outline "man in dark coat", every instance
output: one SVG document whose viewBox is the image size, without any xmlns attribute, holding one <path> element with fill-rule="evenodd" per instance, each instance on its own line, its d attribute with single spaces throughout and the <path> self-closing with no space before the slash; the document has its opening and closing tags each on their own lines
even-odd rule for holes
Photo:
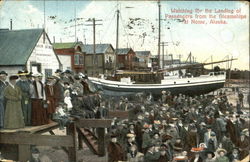
<svg viewBox="0 0 250 162">
<path fill-rule="evenodd" d="M 54 77 L 54 81 L 55 83 L 53 85 L 53 89 L 54 97 L 55 107 L 59 106 L 59 102 L 60 103 L 64 102 L 64 87 L 60 80 L 60 78 L 54 76 L 53 79 Z"/>
<path fill-rule="evenodd" d="M 240 138 L 239 138 L 236 146 L 238 147 L 240 152 L 239 151 L 239 156 L 240 160 L 243 160 L 249 153 L 249 146 L 250 148 L 249 143 L 249 141 L 246 137 L 244 133 L 241 133 Z"/>
<path fill-rule="evenodd" d="M 4 89 L 8 86 L 8 82 L 6 82 L 6 79 L 8 75 L 5 71 L 1 71 L 0 74 L 0 129 L 4 127 L 4 118 L 5 104 L 5 100 L 6 102 L 4 95 Z"/>
<path fill-rule="evenodd" d="M 20 80 L 17 81 L 16 85 L 21 89 L 22 93 L 22 100 L 21 100 L 23 116 L 24 116 L 25 125 L 30 126 L 31 124 L 31 103 L 30 96 L 31 98 L 30 89 L 30 84 L 27 80 L 26 74 L 27 75 L 29 74 L 24 72 L 25 71 L 19 71 L 18 73 Z"/>
<path fill-rule="evenodd" d="M 236 143 L 236 138 L 235 131 L 235 127 L 233 123 L 233 116 L 231 115 L 230 114 L 228 119 L 226 119 L 226 132 L 230 133 L 229 134 L 229 136 L 231 140 L 235 145 Z"/>
<path fill-rule="evenodd" d="M 125 159 L 124 154 L 125 153 L 123 148 L 122 147 L 118 142 L 117 144 L 117 137 L 114 133 L 114 135 L 111 135 L 111 141 L 109 142 L 107 150 L 108 150 L 108 162 L 114 162 L 123 161 Z"/>
</svg>

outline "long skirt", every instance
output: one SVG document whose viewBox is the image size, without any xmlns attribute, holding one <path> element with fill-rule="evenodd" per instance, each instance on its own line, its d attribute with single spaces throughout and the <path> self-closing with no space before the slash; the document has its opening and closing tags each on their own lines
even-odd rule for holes
<svg viewBox="0 0 250 162">
<path fill-rule="evenodd" d="M 41 99 L 32 99 L 32 125 L 35 126 L 43 125 L 48 124 L 48 119 L 47 110 L 48 109 L 44 108 L 43 104 L 43 100 Z"/>
<path fill-rule="evenodd" d="M 4 116 L 4 128 L 7 129 L 14 129 L 23 128 L 25 126 L 24 121 L 24 119 L 21 106 L 21 101 L 16 101 L 8 100 L 6 106 L 6 110 Z"/>
</svg>

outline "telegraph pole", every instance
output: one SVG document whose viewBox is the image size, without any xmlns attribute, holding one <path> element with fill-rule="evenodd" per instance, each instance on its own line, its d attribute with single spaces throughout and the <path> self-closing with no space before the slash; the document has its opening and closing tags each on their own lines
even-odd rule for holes
<svg viewBox="0 0 250 162">
<path fill-rule="evenodd" d="M 162 67 L 164 70 L 164 46 L 168 46 L 168 43 L 170 42 L 161 42 L 160 46 L 162 46 Z"/>
<path fill-rule="evenodd" d="M 92 20 L 92 24 L 86 24 L 86 26 L 93 26 L 93 56 L 94 54 L 93 61 L 93 70 L 94 68 L 93 72 L 94 70 L 94 75 L 95 75 L 98 65 L 97 66 L 98 62 L 96 55 L 96 48 L 95 37 L 96 33 L 95 35 L 96 29 L 96 25 L 103 25 L 101 24 L 96 24 L 96 21 L 103 21 L 101 20 L 97 20 L 94 18 L 91 19 L 88 19 L 87 22 L 91 22 Z"/>
</svg>

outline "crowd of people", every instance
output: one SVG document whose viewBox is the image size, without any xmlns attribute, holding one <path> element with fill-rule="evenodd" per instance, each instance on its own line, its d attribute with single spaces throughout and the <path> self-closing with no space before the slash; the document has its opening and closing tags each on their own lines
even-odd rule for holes
<svg viewBox="0 0 250 162">
<path fill-rule="evenodd" d="M 139 93 L 132 97 L 132 100 L 125 97 L 116 98 L 112 97 L 108 97 L 95 89 L 88 80 L 87 76 L 81 73 L 75 74 L 69 70 L 63 71 L 57 70 L 54 75 L 45 78 L 45 82 L 43 82 L 43 75 L 39 73 L 33 74 L 26 71 L 19 71 L 17 75 L 11 75 L 7 83 L 8 74 L 2 70 L 0 73 L 0 129 L 12 129 L 21 128 L 27 126 L 35 126 L 47 124 L 53 121 L 59 122 L 61 130 L 71 121 L 68 117 L 81 118 L 103 118 L 107 117 L 109 111 L 119 110 L 128 112 L 128 119 L 114 118 L 111 127 L 108 131 L 110 138 L 107 148 L 109 162 L 123 161 L 136 162 L 154 162 L 183 161 L 198 162 L 202 161 L 209 162 L 233 162 L 244 159 L 249 153 L 249 114 L 243 111 L 242 96 L 239 92 L 236 108 L 229 102 L 225 92 L 221 92 L 217 95 L 203 95 L 191 97 L 180 94 L 177 96 L 173 95 L 168 91 L 162 91 L 161 97 L 157 99 L 150 94 Z"/>
<path fill-rule="evenodd" d="M 136 103 L 131 102 L 126 98 L 121 98 L 117 108 L 121 110 L 126 110 L 130 113 L 128 119 L 115 119 L 110 131 L 110 141 L 108 145 L 109 162 L 121 161 L 142 162 L 156 162 L 179 161 L 202 162 L 235 162 L 244 159 L 249 153 L 249 114 L 243 111 L 242 107 L 237 109 L 229 102 L 225 92 L 221 92 L 217 95 L 203 95 L 192 97 L 181 94 L 174 96 L 169 92 L 163 91 L 162 96 L 158 101 L 154 101 L 152 95 L 139 94 L 135 96 Z M 242 100 L 241 94 L 239 99 Z M 108 102 L 112 102 L 111 98 Z"/>
<path fill-rule="evenodd" d="M 8 74 L 4 71 L 0 71 L 0 129 L 13 129 L 22 128 L 26 126 L 37 126 L 51 123 L 52 121 L 56 121 L 60 123 L 61 130 L 66 124 L 70 122 L 69 118 L 71 115 L 77 117 L 95 117 L 98 107 L 99 95 L 96 93 L 92 93 L 96 90 L 88 86 L 87 76 L 81 73 L 76 75 L 71 70 L 62 71 L 58 69 L 54 75 L 46 77 L 43 83 L 44 77 L 41 73 L 32 74 L 27 71 L 18 71 L 17 75 L 11 75 L 8 79 Z"/>
</svg>

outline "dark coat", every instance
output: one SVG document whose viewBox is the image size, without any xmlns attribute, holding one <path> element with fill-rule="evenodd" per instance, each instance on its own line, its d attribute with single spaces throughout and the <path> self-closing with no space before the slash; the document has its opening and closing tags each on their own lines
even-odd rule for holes
<svg viewBox="0 0 250 162">
<path fill-rule="evenodd" d="M 249 146 L 250 148 L 249 144 L 249 140 L 245 137 L 245 138 L 242 142 L 239 138 L 237 142 L 237 147 L 239 148 L 240 152 L 239 151 L 240 159 L 241 160 L 243 160 L 249 153 Z"/>
<path fill-rule="evenodd" d="M 108 145 L 108 162 L 112 162 L 123 161 L 125 159 L 124 155 L 124 151 L 122 147 L 119 143 L 115 143 L 111 142 Z"/>
</svg>

